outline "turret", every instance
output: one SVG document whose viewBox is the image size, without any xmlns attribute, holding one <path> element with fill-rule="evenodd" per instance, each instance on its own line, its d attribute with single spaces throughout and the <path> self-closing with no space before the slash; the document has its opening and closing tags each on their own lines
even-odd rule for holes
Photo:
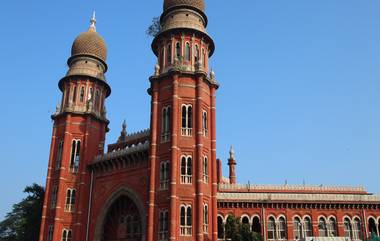
<svg viewBox="0 0 380 241">
<path fill-rule="evenodd" d="M 229 154 L 230 154 L 230 156 L 228 160 L 229 170 L 229 176 L 230 184 L 235 184 L 237 183 L 236 178 L 236 165 L 235 152 L 232 146 L 231 146 Z"/>
<path fill-rule="evenodd" d="M 77 240 L 85 240 L 87 235 L 89 194 L 92 174 L 88 171 L 87 166 L 96 156 L 104 152 L 104 143 L 109 121 L 106 118 L 105 99 L 110 95 L 111 89 L 106 81 L 105 74 L 107 70 L 106 58 L 107 54 L 105 43 L 103 39 L 96 31 L 95 13 L 91 19 L 89 29 L 77 37 L 72 46 L 71 56 L 67 61 L 69 69 L 67 73 L 59 82 L 59 88 L 62 92 L 62 101 L 52 118 L 54 122 L 46 186 L 46 190 L 40 236 L 40 241 Z"/>
<path fill-rule="evenodd" d="M 151 96 L 151 152 L 150 164 L 151 178 L 150 182 L 149 199 L 148 240 L 157 240 L 153 233 L 161 233 L 160 240 L 217 240 L 216 205 L 217 184 L 215 110 L 216 101 L 215 96 L 218 85 L 214 74 L 209 76 L 209 59 L 213 54 L 215 47 L 213 41 L 206 31 L 207 19 L 204 0 L 165 0 L 163 11 L 160 19 L 161 29 L 153 41 L 152 49 L 157 57 L 157 63 L 154 74 L 150 79 L 151 85 L 148 92 Z"/>
</svg>

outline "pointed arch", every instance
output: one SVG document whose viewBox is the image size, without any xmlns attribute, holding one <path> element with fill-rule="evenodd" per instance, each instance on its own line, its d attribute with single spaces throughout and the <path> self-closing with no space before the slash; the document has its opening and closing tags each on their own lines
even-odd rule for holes
<svg viewBox="0 0 380 241">
<path fill-rule="evenodd" d="M 105 224 L 108 212 L 109 212 L 113 205 L 119 198 L 123 197 L 127 197 L 134 202 L 137 208 L 140 217 L 141 225 L 141 241 L 146 241 L 146 213 L 145 208 L 142 201 L 138 195 L 131 189 L 127 187 L 123 186 L 116 190 L 104 203 L 102 210 L 98 215 L 96 222 L 94 236 L 94 241 L 103 241 L 104 224 Z"/>
</svg>

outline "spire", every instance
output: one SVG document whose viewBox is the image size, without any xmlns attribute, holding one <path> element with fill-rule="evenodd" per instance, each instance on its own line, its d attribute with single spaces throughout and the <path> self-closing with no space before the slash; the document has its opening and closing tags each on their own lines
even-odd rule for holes
<svg viewBox="0 0 380 241">
<path fill-rule="evenodd" d="M 127 130 L 126 132 L 127 125 L 125 120 L 124 119 L 122 126 L 122 130 L 119 138 L 118 139 L 119 144 L 121 142 L 125 142 L 127 139 Z"/>
<path fill-rule="evenodd" d="M 237 165 L 235 158 L 235 152 L 232 145 L 231 145 L 229 153 L 230 157 L 228 160 L 229 170 L 229 174 L 230 184 L 235 184 L 237 183 L 236 176 L 236 163 Z"/>
<path fill-rule="evenodd" d="M 233 146 L 231 145 L 229 153 L 230 154 L 230 158 L 231 160 L 235 160 L 235 152 Z"/>
<path fill-rule="evenodd" d="M 92 17 L 90 21 L 90 30 L 92 30 L 96 31 L 96 13 L 94 10 Z"/>
</svg>

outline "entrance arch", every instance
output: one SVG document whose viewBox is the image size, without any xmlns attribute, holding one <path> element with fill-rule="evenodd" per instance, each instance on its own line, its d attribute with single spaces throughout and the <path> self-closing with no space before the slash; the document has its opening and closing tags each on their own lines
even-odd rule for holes
<svg viewBox="0 0 380 241">
<path fill-rule="evenodd" d="M 131 189 L 124 187 L 115 192 L 106 202 L 98 217 L 95 229 L 94 241 L 146 241 L 146 213 L 142 202 L 136 194 Z"/>
</svg>

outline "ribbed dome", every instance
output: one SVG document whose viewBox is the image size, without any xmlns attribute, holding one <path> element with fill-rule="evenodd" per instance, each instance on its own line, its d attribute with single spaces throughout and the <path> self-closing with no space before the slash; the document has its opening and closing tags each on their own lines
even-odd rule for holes
<svg viewBox="0 0 380 241">
<path fill-rule="evenodd" d="M 203 12 L 205 12 L 205 4 L 204 0 L 164 0 L 164 11 L 165 11 L 173 7 L 180 6 L 190 6 L 198 9 L 202 11 Z"/>
<path fill-rule="evenodd" d="M 94 28 L 90 27 L 90 29 L 86 32 L 81 33 L 75 40 L 72 46 L 71 54 L 73 58 L 73 56 L 84 55 L 88 55 L 96 57 L 106 62 L 107 52 L 107 50 L 105 42 L 103 38 L 96 32 Z"/>
</svg>

